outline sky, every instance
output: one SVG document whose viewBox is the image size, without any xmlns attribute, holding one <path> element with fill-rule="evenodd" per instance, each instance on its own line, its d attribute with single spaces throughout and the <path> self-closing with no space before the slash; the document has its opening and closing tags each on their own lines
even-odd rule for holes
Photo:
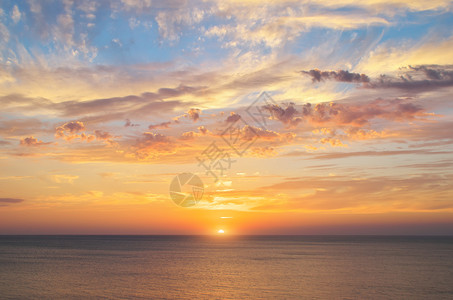
<svg viewBox="0 0 453 300">
<path fill-rule="evenodd" d="M 230 234 L 453 234 L 453 31 L 453 2 L 444 0 L 299 1 L 205 0 L 19 1 L 2 0 L 0 6 L 0 234 L 214 234 L 221 229 Z M 203 182 L 203 195 L 193 207 L 181 207 L 173 201 L 169 192 L 172 181 L 181 173 L 192 173 Z"/>
</svg>

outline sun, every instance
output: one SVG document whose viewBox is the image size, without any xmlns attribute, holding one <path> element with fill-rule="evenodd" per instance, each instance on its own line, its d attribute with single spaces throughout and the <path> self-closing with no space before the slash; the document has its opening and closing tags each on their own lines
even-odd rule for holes
<svg viewBox="0 0 453 300">
<path fill-rule="evenodd" d="M 226 232 L 222 229 L 221 229 L 219 230 L 218 231 L 219 234 L 223 234 Z"/>
</svg>

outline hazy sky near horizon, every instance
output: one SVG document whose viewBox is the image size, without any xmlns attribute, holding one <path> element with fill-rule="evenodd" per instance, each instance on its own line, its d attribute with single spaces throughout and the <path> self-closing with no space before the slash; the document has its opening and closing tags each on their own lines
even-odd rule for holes
<svg viewBox="0 0 453 300">
<path fill-rule="evenodd" d="M 132 0 L 102 1 L 29 1 L 1 1 L 0 19 L 0 234 L 35 233 L 206 234 L 222 229 L 229 233 L 246 234 L 453 234 L 453 31 L 453 2 L 441 0 L 303 1 L 183 1 Z M 168 192 L 171 180 L 183 171 L 197 174 L 205 184 L 203 199 L 195 207 L 183 208 L 173 204 Z"/>
</svg>

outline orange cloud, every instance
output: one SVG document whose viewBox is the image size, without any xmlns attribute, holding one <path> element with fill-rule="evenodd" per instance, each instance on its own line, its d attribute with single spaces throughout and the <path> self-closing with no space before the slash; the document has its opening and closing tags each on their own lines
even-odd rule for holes
<svg viewBox="0 0 453 300">
<path fill-rule="evenodd" d="M 171 141 L 169 137 L 161 134 L 149 132 L 142 133 L 142 137 L 137 140 L 136 144 L 132 147 L 134 153 L 137 158 L 142 159 L 157 157 L 164 154 L 168 154 L 175 153 L 175 144 Z"/>
<path fill-rule="evenodd" d="M 195 122 L 199 120 L 201 112 L 201 110 L 200 109 L 192 108 L 187 112 L 188 117 Z"/>
<path fill-rule="evenodd" d="M 85 130 L 85 126 L 83 122 L 77 121 L 72 121 L 64 124 L 56 128 L 56 131 L 55 136 L 58 138 L 62 138 L 69 141 L 75 138 L 80 138 L 81 136 L 77 134 Z"/>
</svg>

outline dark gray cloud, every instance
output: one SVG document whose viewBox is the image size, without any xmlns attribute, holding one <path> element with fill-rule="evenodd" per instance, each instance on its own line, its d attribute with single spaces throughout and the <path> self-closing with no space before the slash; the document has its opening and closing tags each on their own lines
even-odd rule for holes
<svg viewBox="0 0 453 300">
<path fill-rule="evenodd" d="M 419 92 L 432 90 L 434 89 L 453 86 L 453 67 L 448 65 L 443 66 L 433 65 L 422 65 L 414 67 L 410 66 L 405 70 L 404 74 L 399 77 L 394 77 L 386 75 L 382 75 L 376 80 L 372 82 L 368 87 L 373 88 L 393 88 L 411 91 L 417 91 Z"/>
<path fill-rule="evenodd" d="M 422 66 L 417 66 L 415 67 L 409 66 L 409 69 L 416 71 L 420 71 L 424 73 L 428 79 L 437 80 L 449 80 L 453 79 L 453 66 L 449 65 L 440 66 L 438 65 L 420 65 Z"/>
<path fill-rule="evenodd" d="M 286 108 L 283 108 L 279 106 L 274 104 L 266 105 L 263 108 L 271 113 L 273 119 L 276 119 L 289 126 L 290 127 L 294 127 L 298 125 L 303 120 L 300 114 L 296 109 L 294 103 L 289 103 Z M 302 110 L 302 115 L 305 110 L 303 108 Z"/>
<path fill-rule="evenodd" d="M 322 71 L 318 69 L 314 69 L 307 71 L 301 71 L 302 74 L 306 74 L 312 77 L 312 82 L 319 82 L 325 80 L 333 80 L 341 82 L 347 82 L 366 83 L 370 82 L 370 78 L 365 74 L 353 73 L 345 70 L 331 71 Z"/>
<path fill-rule="evenodd" d="M 439 88 L 453 86 L 453 65 L 420 65 L 415 67 L 411 66 L 401 69 L 403 73 L 401 76 L 397 77 L 384 74 L 375 79 L 370 79 L 366 74 L 353 73 L 344 70 L 334 71 L 322 71 L 317 69 L 313 69 L 308 71 L 301 71 L 302 74 L 309 75 L 314 83 L 326 80 L 333 80 L 341 82 L 351 82 L 362 83 L 367 88 L 379 89 L 380 88 L 392 88 L 416 92 L 427 91 Z"/>
</svg>

